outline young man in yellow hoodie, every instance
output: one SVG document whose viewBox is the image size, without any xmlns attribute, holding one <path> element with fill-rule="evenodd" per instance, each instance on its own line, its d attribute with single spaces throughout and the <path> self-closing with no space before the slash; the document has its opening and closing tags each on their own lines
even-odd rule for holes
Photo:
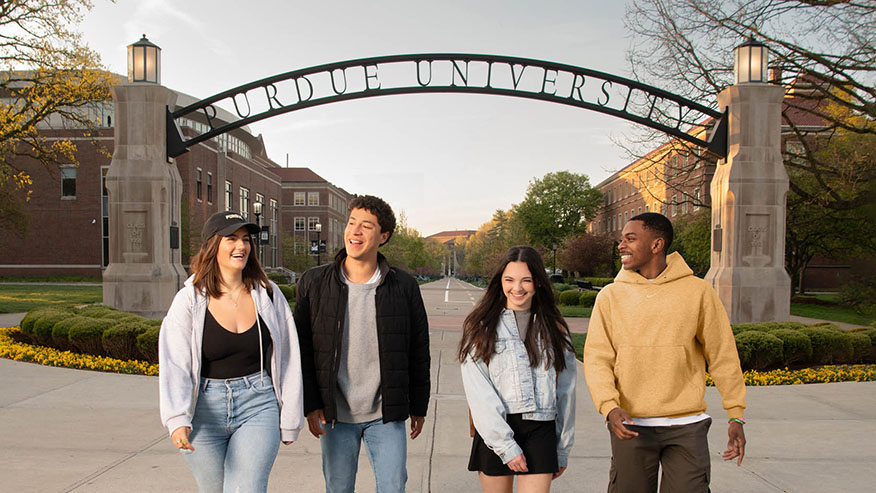
<svg viewBox="0 0 876 493">
<path fill-rule="evenodd" d="M 711 285 L 695 276 L 678 253 L 666 254 L 674 236 L 671 222 L 662 214 L 646 213 L 633 217 L 624 227 L 618 248 L 623 268 L 612 283 L 600 291 L 591 317 L 583 356 L 585 377 L 597 410 L 605 416 L 610 433 L 612 452 L 609 492 L 657 492 L 658 468 L 662 466 L 661 492 L 708 492 L 710 464 L 707 434 L 711 422 L 704 399 L 706 365 L 720 393 L 729 417 L 729 444 L 723 455 L 725 460 L 737 459 L 737 465 L 741 464 L 745 446 L 744 431 L 745 387 L 734 339 L 725 310 Z"/>
</svg>

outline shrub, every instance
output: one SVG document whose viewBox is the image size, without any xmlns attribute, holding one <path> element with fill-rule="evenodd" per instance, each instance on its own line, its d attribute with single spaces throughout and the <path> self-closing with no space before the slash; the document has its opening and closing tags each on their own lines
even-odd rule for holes
<svg viewBox="0 0 876 493">
<path fill-rule="evenodd" d="M 84 320 L 91 320 L 86 317 L 76 315 L 72 315 L 55 324 L 52 330 L 52 338 L 53 346 L 62 350 L 68 350 L 72 349 L 69 339 L 69 331 L 72 326 Z"/>
<path fill-rule="evenodd" d="M 829 328 L 812 326 L 800 329 L 800 332 L 808 336 L 811 342 L 813 351 L 813 362 L 819 364 L 827 364 L 845 362 L 850 360 L 854 353 L 853 346 L 851 341 L 846 334 L 835 331 Z"/>
<path fill-rule="evenodd" d="M 104 305 L 89 305 L 76 310 L 77 314 L 81 316 L 93 318 L 103 318 L 121 316 L 127 315 L 125 313 Z"/>
<path fill-rule="evenodd" d="M 102 342 L 102 335 L 105 330 L 117 324 L 115 320 L 87 318 L 76 323 L 69 329 L 68 338 L 73 348 L 78 352 L 83 353 L 104 356 L 104 352 Z"/>
<path fill-rule="evenodd" d="M 571 290 L 560 291 L 559 296 L 559 304 L 566 305 L 574 306 L 579 304 L 580 300 L 580 295 L 578 291 L 569 289 Z"/>
<path fill-rule="evenodd" d="M 132 360 L 140 358 L 140 353 L 137 347 L 137 337 L 150 328 L 147 324 L 138 322 L 124 322 L 106 329 L 102 335 L 102 345 L 108 356 L 123 360 Z"/>
<path fill-rule="evenodd" d="M 810 338 L 798 330 L 784 329 L 776 329 L 767 333 L 781 340 L 783 344 L 783 365 L 790 365 L 796 363 L 806 363 L 812 360 L 813 350 Z"/>
<path fill-rule="evenodd" d="M 739 334 L 735 337 L 736 341 L 737 349 L 741 346 L 748 346 L 750 351 L 747 361 L 747 365 L 743 366 L 746 369 L 750 369 L 761 370 L 777 364 L 781 362 L 783 357 L 783 344 L 782 340 L 770 334 L 758 331 L 751 330 Z"/>
<path fill-rule="evenodd" d="M 38 319 L 37 319 L 33 326 L 32 334 L 36 341 L 43 345 L 52 345 L 52 330 L 55 324 L 71 316 L 69 313 L 48 311 Z"/>
<path fill-rule="evenodd" d="M 595 291 L 581 291 L 579 299 L 579 305 L 586 307 L 594 307 L 596 297 L 598 293 Z"/>
<path fill-rule="evenodd" d="M 136 341 L 136 345 L 142 356 L 150 363 L 158 363 L 158 340 L 160 327 L 155 327 L 151 327 L 137 337 Z"/>
<path fill-rule="evenodd" d="M 867 335 L 870 340 L 871 345 L 868 353 L 864 356 L 864 361 L 873 363 L 876 362 L 876 328 L 870 328 L 862 327 L 848 331 L 852 334 L 859 333 Z"/>
<path fill-rule="evenodd" d="M 790 321 L 786 322 L 773 322 L 744 323 L 732 324 L 732 328 L 734 335 L 749 331 L 753 331 L 770 332 L 776 330 L 784 330 L 788 329 L 793 330 L 797 330 L 808 326 L 809 325 L 799 322 L 794 322 Z"/>
<path fill-rule="evenodd" d="M 554 299 L 555 302 L 559 302 L 559 297 L 560 293 L 556 288 L 552 288 L 552 291 Z"/>
<path fill-rule="evenodd" d="M 752 331 L 766 332 L 766 328 L 760 323 L 740 323 L 736 324 L 732 324 L 731 327 L 734 335 L 741 334 L 745 332 Z"/>
<path fill-rule="evenodd" d="M 591 282 L 593 286 L 603 287 L 613 282 L 614 278 L 591 277 L 585 277 L 585 280 Z"/>
<path fill-rule="evenodd" d="M 281 284 L 279 286 L 280 290 L 287 301 L 288 302 L 294 301 L 296 297 L 296 285 L 291 285 Z"/>
<path fill-rule="evenodd" d="M 814 324 L 810 325 L 810 327 L 814 327 L 823 328 L 837 332 L 842 333 L 846 332 L 844 330 L 834 323 L 830 322 L 819 322 Z"/>
<path fill-rule="evenodd" d="M 283 274 L 273 273 L 268 273 L 267 275 L 268 279 L 274 282 L 279 285 L 288 284 L 289 280 L 287 276 Z"/>
<path fill-rule="evenodd" d="M 163 318 L 157 318 L 155 319 L 146 319 L 146 324 L 152 327 L 160 327 L 163 321 Z"/>
<path fill-rule="evenodd" d="M 20 324 L 20 329 L 22 333 L 29 335 L 33 335 L 33 326 L 38 319 L 49 312 L 69 312 L 69 309 L 55 306 L 40 306 L 42 307 L 35 308 L 29 311 L 23 318 Z"/>
<path fill-rule="evenodd" d="M 876 279 L 870 278 L 858 278 L 841 288 L 840 297 L 840 303 L 852 309 L 859 314 L 868 315 L 876 314 Z"/>
<path fill-rule="evenodd" d="M 851 362 L 863 362 L 869 355 L 872 345 L 870 338 L 867 334 L 861 333 L 847 333 L 845 334 L 851 341 L 853 349 L 853 353 Z"/>
<path fill-rule="evenodd" d="M 562 292 L 570 290 L 575 289 L 575 286 L 563 283 L 553 283 L 553 288 L 557 290 L 562 293 Z"/>
</svg>

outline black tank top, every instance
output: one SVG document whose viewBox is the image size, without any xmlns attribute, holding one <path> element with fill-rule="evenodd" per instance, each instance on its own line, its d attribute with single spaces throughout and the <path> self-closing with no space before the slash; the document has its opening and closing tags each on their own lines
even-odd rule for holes
<svg viewBox="0 0 876 493">
<path fill-rule="evenodd" d="M 202 360 L 201 377 L 219 379 L 225 379 L 241 377 L 259 372 L 260 368 L 258 326 L 255 322 L 250 329 L 238 334 L 227 330 L 219 324 L 210 311 L 206 310 L 202 348 Z M 272 343 L 269 331 L 263 319 L 259 316 L 261 327 L 265 371 L 270 375 L 270 358 Z"/>
</svg>

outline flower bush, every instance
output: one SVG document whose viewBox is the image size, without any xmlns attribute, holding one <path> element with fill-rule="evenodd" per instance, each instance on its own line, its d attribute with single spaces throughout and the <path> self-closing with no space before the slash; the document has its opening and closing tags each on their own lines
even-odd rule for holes
<svg viewBox="0 0 876 493">
<path fill-rule="evenodd" d="M 158 375 L 158 365 L 136 360 L 130 360 L 126 361 L 107 357 L 86 355 L 18 342 L 10 336 L 20 330 L 17 326 L 12 328 L 0 328 L 0 357 L 16 360 L 36 363 L 44 365 L 128 374 Z"/>
<path fill-rule="evenodd" d="M 790 370 L 786 368 L 763 372 L 752 370 L 744 372 L 745 384 L 749 386 L 792 385 L 798 384 L 825 383 L 852 381 L 862 382 L 871 381 L 876 381 L 876 365 L 850 365 L 828 366 L 795 370 Z M 707 375 L 707 385 L 713 387 L 714 383 L 711 377 Z"/>
</svg>

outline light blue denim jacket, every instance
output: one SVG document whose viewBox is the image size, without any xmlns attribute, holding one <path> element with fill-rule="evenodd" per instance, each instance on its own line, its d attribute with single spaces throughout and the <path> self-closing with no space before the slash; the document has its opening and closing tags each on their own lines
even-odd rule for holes
<svg viewBox="0 0 876 493">
<path fill-rule="evenodd" d="M 505 464 L 522 453 L 506 420 L 507 414 L 523 414 L 523 419 L 538 421 L 556 420 L 557 448 L 559 467 L 566 467 L 570 450 L 574 442 L 575 410 L 575 398 L 577 363 L 573 352 L 565 351 L 565 370 L 557 377 L 555 367 L 546 367 L 544 360 L 536 368 L 532 368 L 523 342 L 520 338 L 514 312 L 505 308 L 498 323 L 495 353 L 488 364 L 469 355 L 461 366 L 463 384 L 474 424 L 487 446 L 497 454 Z"/>
</svg>

